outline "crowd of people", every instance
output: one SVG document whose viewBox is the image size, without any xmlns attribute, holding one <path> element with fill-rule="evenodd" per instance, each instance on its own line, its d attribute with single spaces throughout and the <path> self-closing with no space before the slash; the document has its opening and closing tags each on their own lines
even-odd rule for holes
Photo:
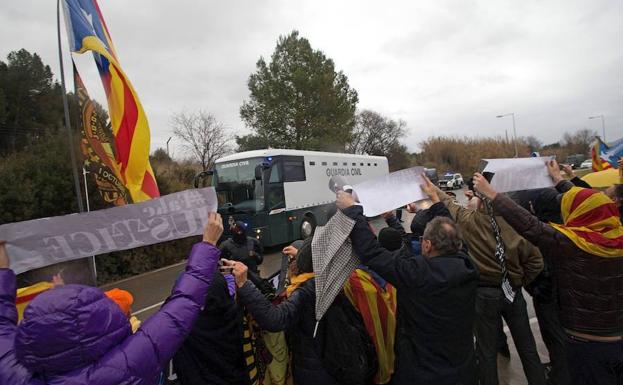
<svg viewBox="0 0 623 385">
<path fill-rule="evenodd" d="M 602 192 L 591 188 L 563 167 L 570 178 L 565 180 L 555 160 L 545 164 L 556 187 L 505 194 L 496 192 L 486 175 L 475 173 L 468 185 L 466 206 L 437 188 L 424 175 L 422 188 L 432 203 L 427 209 L 408 208 L 415 213 L 408 233 L 392 211 L 383 215 L 388 225 L 376 234 L 352 193 L 337 191 L 336 212 L 327 225 L 336 240 L 343 233 L 341 244 L 325 244 L 316 237 L 298 241 L 282 250 L 288 265 L 285 286 L 274 288 L 259 276 L 258 265 L 262 263 L 262 246 L 247 234 L 243 222 L 229 224 L 233 238 L 220 242 L 224 225 L 220 216 L 211 212 L 201 241 L 192 248 L 185 268 L 161 309 L 139 326 L 131 316 L 132 295 L 116 289 L 105 293 L 95 287 L 59 284 L 37 296 L 26 308 L 19 324 L 16 308 L 16 281 L 4 244 L 0 243 L 0 384 L 159 384 L 164 380 L 163 372 L 172 360 L 180 385 L 224 384 L 367 385 L 377 384 L 498 385 L 498 353 L 507 349 L 503 324 L 507 324 L 529 385 L 623 384 L 623 188 L 619 184 Z M 539 358 L 523 292 L 531 294 L 542 337 L 551 361 L 545 366 Z M 345 257 L 343 266 L 351 266 L 351 256 L 357 257 L 348 276 L 336 281 L 337 274 L 320 275 L 316 265 L 326 254 L 333 258 Z M 320 319 L 317 311 L 322 302 L 316 288 L 329 282 L 339 282 L 339 287 L 329 287 L 332 301 Z"/>
</svg>

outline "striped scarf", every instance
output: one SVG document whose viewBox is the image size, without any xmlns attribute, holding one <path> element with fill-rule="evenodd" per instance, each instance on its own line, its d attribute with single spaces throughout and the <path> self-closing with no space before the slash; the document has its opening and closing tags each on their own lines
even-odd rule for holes
<svg viewBox="0 0 623 385">
<path fill-rule="evenodd" d="M 516 293 L 508 278 L 508 272 L 506 266 L 506 257 L 505 246 L 502 238 L 500 229 L 494 214 L 492 203 L 489 199 L 483 197 L 482 200 L 490 219 L 491 225 L 496 241 L 495 256 L 500 266 L 502 273 L 502 283 L 501 287 L 503 291 L 505 298 L 509 303 L 513 303 Z"/>
<path fill-rule="evenodd" d="M 562 225 L 551 223 L 552 227 L 566 236 L 579 248 L 590 254 L 601 257 L 623 257 L 623 227 L 620 220 L 620 212 L 614 202 L 604 194 L 596 190 L 573 187 L 563 195 L 561 206 L 562 216 L 564 224 Z"/>
<path fill-rule="evenodd" d="M 373 342 L 378 356 L 379 369 L 374 379 L 375 384 L 385 384 L 389 382 L 394 371 L 394 361 L 395 357 L 394 348 L 396 325 L 396 289 L 388 283 L 382 289 L 369 273 L 362 269 L 355 269 L 344 286 L 344 292 L 352 304 L 359 312 L 363 319 L 365 327 Z"/>
</svg>

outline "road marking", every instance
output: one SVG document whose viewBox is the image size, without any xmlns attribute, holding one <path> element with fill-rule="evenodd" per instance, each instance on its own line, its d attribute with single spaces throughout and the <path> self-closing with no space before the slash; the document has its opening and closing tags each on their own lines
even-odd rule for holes
<svg viewBox="0 0 623 385">
<path fill-rule="evenodd" d="M 181 265 L 186 264 L 187 260 L 171 265 L 161 268 L 144 273 L 117 281 L 100 286 L 101 289 L 105 290 L 108 288 L 114 287 L 121 283 L 139 278 L 142 278 L 146 276 L 151 275 L 170 269 L 178 267 Z"/>
<path fill-rule="evenodd" d="M 159 307 L 163 305 L 165 301 L 160 301 L 162 302 L 159 302 L 150 306 L 144 308 L 132 313 L 133 316 L 137 316 L 137 315 L 142 313 L 153 309 Z"/>
</svg>

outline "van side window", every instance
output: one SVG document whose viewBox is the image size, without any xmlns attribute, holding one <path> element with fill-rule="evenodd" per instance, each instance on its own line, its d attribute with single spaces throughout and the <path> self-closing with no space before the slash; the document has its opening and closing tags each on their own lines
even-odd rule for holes
<svg viewBox="0 0 623 385">
<path fill-rule="evenodd" d="M 279 165 L 277 164 L 276 164 L 272 167 L 269 181 L 269 183 L 278 183 L 282 182 L 281 174 Z"/>
<path fill-rule="evenodd" d="M 283 161 L 284 178 L 284 182 L 290 182 L 305 181 L 306 179 L 304 161 L 302 160 L 291 159 L 287 159 Z"/>
</svg>

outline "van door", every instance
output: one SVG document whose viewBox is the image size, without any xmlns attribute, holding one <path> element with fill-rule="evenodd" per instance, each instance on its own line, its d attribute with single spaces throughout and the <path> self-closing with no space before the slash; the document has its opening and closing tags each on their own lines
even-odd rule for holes
<svg viewBox="0 0 623 385">
<path fill-rule="evenodd" d="M 290 240 L 288 219 L 285 209 L 285 195 L 283 185 L 283 169 L 281 160 L 279 160 L 272 165 L 268 182 L 266 205 L 266 210 L 268 213 L 268 223 L 271 241 L 270 244 L 273 245 L 285 243 Z"/>
</svg>

